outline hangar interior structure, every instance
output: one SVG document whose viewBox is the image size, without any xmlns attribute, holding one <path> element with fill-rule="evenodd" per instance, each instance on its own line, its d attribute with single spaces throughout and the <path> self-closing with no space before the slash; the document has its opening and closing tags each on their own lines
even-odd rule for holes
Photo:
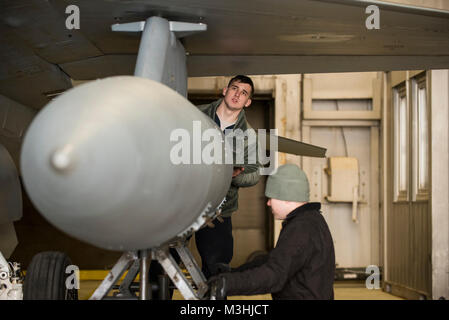
<svg viewBox="0 0 449 320">
<path fill-rule="evenodd" d="M 191 76 L 188 80 L 188 98 L 196 105 L 217 99 L 230 77 L 212 75 L 228 75 L 237 66 L 242 73 L 253 75 L 255 70 L 264 70 L 253 77 L 257 91 L 253 104 L 247 111 L 249 122 L 256 128 L 276 128 L 281 136 L 325 147 L 328 151 L 325 160 L 279 153 L 279 163 L 298 163 L 307 173 L 311 186 L 311 200 L 323 203 L 323 214 L 331 229 L 336 251 L 337 268 L 343 280 L 366 278 L 366 268 L 373 265 L 381 270 L 383 291 L 408 299 L 436 299 L 449 297 L 449 133 L 448 8 L 447 1 L 396 0 L 377 2 L 382 9 L 382 28 L 376 33 L 369 33 L 362 22 L 366 17 L 362 1 L 331 0 L 286 2 L 286 8 L 262 0 L 256 13 L 248 3 L 229 20 L 229 12 L 235 12 L 234 2 L 212 3 L 208 8 L 173 0 L 167 10 L 163 1 L 72 1 L 90 14 L 82 15 L 82 31 L 64 29 L 64 11 L 69 1 L 35 1 L 20 6 L 18 1 L 4 1 L 0 16 L 3 29 L 0 33 L 2 65 L 0 71 L 0 142 L 20 173 L 20 152 L 23 138 L 31 122 L 47 103 L 67 90 L 85 82 L 109 76 L 133 74 L 140 38 L 140 34 L 110 33 L 111 24 L 144 20 L 152 13 L 163 14 L 175 19 L 209 23 L 209 32 L 185 39 L 187 63 Z M 26 270 L 34 254 L 48 250 L 66 252 L 80 268 L 82 279 L 102 279 L 120 256 L 120 252 L 102 250 L 70 237 L 49 224 L 36 209 L 26 191 L 21 189 L 23 216 L 0 222 L 0 249 L 8 259 L 20 262 Z M 231 265 L 236 266 L 275 246 L 282 224 L 273 220 L 265 205 L 264 177 L 258 185 L 240 191 L 240 209 L 234 216 L 235 255 Z M 282 26 L 282 34 L 257 35 L 259 29 L 271 23 Z M 295 9 L 298 15 L 285 15 L 282 9 Z M 216 24 L 232 21 L 224 32 Z M 220 39 L 216 47 L 206 43 Z M 189 245 L 199 261 L 193 242 Z M 268 38 L 276 43 L 267 48 Z M 2 196 L 11 191 L 0 189 Z M 247 14 L 255 18 L 248 23 Z M 245 41 L 235 35 L 248 36 Z"/>
<path fill-rule="evenodd" d="M 256 94 L 253 103 L 246 111 L 249 123 L 255 128 L 276 128 L 282 136 L 322 146 L 328 149 L 326 159 L 302 157 L 279 153 L 279 163 L 297 163 L 307 173 L 311 187 L 311 201 L 321 201 L 323 214 L 330 228 L 335 244 L 337 269 L 341 271 L 341 280 L 357 279 L 357 274 L 366 277 L 365 269 L 370 265 L 378 266 L 381 271 L 382 289 L 397 296 L 410 299 L 436 299 L 445 295 L 448 262 L 447 255 L 448 170 L 449 70 L 416 70 L 411 71 L 310 74 L 253 76 Z M 20 243 L 12 254 L 12 260 L 20 261 L 26 266 L 36 252 L 52 249 L 66 252 L 78 264 L 85 279 L 96 279 L 104 275 L 118 257 L 120 253 L 101 250 L 69 237 L 53 227 L 41 217 L 24 192 L 24 219 L 14 223 Z M 265 176 L 258 185 L 240 190 L 239 210 L 233 215 L 234 253 L 232 266 L 238 266 L 259 253 L 268 251 L 275 245 L 281 226 L 280 221 L 274 221 L 265 204 L 264 188 Z M 231 77 L 188 78 L 189 100 L 198 105 L 217 99 Z M 196 259 L 201 261 L 192 240 L 190 247 Z M 354 187 L 358 191 L 354 200 Z M 83 82 L 74 81 L 75 86 Z"/>
</svg>

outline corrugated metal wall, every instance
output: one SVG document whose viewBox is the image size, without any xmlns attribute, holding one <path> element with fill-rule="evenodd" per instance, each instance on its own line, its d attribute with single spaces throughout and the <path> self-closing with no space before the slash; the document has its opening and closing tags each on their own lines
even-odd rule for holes
<svg viewBox="0 0 449 320">
<path fill-rule="evenodd" d="M 427 202 L 421 203 L 408 203 L 392 204 L 388 217 L 388 229 L 389 229 L 387 241 L 388 245 L 387 249 L 388 273 L 388 277 L 387 282 L 407 288 L 430 297 L 431 290 L 430 241 L 430 210 Z"/>
</svg>

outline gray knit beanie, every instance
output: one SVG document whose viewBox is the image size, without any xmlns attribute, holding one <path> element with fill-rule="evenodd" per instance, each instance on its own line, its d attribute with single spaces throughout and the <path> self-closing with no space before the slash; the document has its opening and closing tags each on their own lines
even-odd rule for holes
<svg viewBox="0 0 449 320">
<path fill-rule="evenodd" d="M 265 192 L 266 197 L 285 201 L 304 202 L 309 202 L 309 183 L 306 174 L 296 164 L 286 164 L 279 167 L 278 168 L 276 173 L 268 177 Z"/>
</svg>

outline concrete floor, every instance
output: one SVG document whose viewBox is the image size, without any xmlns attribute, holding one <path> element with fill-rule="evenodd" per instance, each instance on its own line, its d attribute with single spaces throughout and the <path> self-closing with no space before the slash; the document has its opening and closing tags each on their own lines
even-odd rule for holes
<svg viewBox="0 0 449 320">
<path fill-rule="evenodd" d="M 385 292 L 380 289 L 376 290 L 372 290 L 366 289 L 364 282 L 350 282 L 342 281 L 334 283 L 334 292 L 336 300 L 403 300 L 402 298 L 394 296 Z M 87 300 L 101 283 L 101 281 L 93 280 L 82 280 L 80 283 L 79 300 Z M 230 300 L 271 300 L 271 295 L 267 294 L 266 295 L 244 296 L 234 296 L 227 298 Z M 173 300 L 183 300 L 183 298 L 179 291 L 175 290 Z"/>
</svg>

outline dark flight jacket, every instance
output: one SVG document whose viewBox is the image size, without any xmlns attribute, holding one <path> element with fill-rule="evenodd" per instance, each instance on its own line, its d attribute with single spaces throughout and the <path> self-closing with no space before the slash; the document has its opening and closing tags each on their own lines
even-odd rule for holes
<svg viewBox="0 0 449 320">
<path fill-rule="evenodd" d="M 284 221 L 282 230 L 275 248 L 268 254 L 241 266 L 230 273 L 221 274 L 226 280 L 226 289 L 227 295 L 249 295 L 271 293 L 274 299 L 289 299 L 293 300 L 312 299 L 334 299 L 333 285 L 335 270 L 335 255 L 332 237 L 327 224 L 320 211 L 321 203 L 308 203 L 291 212 Z"/>
<path fill-rule="evenodd" d="M 244 171 L 236 177 L 232 178 L 232 182 L 226 196 L 226 201 L 222 208 L 222 217 L 230 217 L 234 211 L 238 210 L 238 191 L 240 187 L 250 187 L 258 183 L 260 178 L 259 169 L 259 164 L 248 164 L 247 146 L 245 144 L 245 153 L 244 158 L 245 164 L 243 165 Z M 201 105 L 196 107 L 217 123 L 216 117 L 217 119 L 216 111 L 222 100 L 221 98 L 207 105 Z M 246 119 L 245 112 L 243 109 L 240 113 L 236 122 L 232 129 L 235 130 L 240 129 L 244 132 L 248 129 L 252 129 Z"/>
</svg>

